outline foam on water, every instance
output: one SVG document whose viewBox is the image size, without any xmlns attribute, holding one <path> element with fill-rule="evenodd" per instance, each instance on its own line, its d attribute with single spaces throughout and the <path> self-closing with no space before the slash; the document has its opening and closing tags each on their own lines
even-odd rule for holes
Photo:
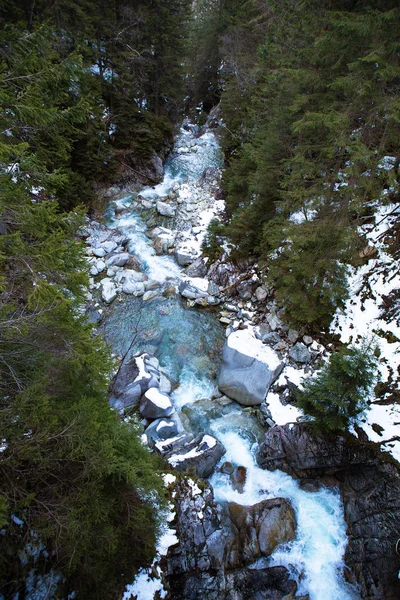
<svg viewBox="0 0 400 600">
<path fill-rule="evenodd" d="M 223 459 L 247 468 L 247 480 L 242 494 L 232 488 L 229 476 L 216 472 L 211 479 L 216 499 L 222 502 L 231 501 L 244 505 L 253 505 L 265 499 L 277 497 L 284 497 L 290 500 L 296 512 L 297 528 L 296 540 L 273 552 L 269 565 L 285 565 L 299 584 L 299 593 L 309 593 L 311 600 L 354 600 L 359 597 L 356 590 L 346 583 L 343 576 L 343 557 L 347 541 L 343 509 L 339 494 L 336 490 L 324 488 L 316 492 L 312 493 L 301 490 L 295 480 L 280 471 L 270 472 L 257 467 L 254 457 L 254 448 L 250 448 L 250 442 L 237 432 L 233 431 L 224 432 L 223 422 L 216 421 L 211 425 L 211 429 L 224 445 L 227 451 Z"/>
<path fill-rule="evenodd" d="M 174 391 L 171 396 L 174 403 L 178 408 L 181 408 L 187 404 L 192 403 L 201 398 L 210 398 L 216 391 L 216 387 L 208 377 L 202 377 L 190 367 L 185 366 L 182 370 L 180 377 L 180 384 Z"/>
</svg>

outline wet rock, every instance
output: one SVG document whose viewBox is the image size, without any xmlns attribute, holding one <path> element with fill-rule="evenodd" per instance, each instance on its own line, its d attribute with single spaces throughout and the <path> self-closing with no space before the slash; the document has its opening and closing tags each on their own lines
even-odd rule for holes
<svg viewBox="0 0 400 600">
<path fill-rule="evenodd" d="M 157 200 L 156 208 L 158 213 L 163 216 L 170 217 L 174 217 L 176 212 L 176 207 L 175 207 L 160 200 L 158 202 Z"/>
<path fill-rule="evenodd" d="M 223 350 L 222 365 L 218 383 L 219 389 L 229 397 L 246 406 L 260 405 L 264 400 L 270 387 L 282 370 L 284 365 L 279 359 L 274 350 L 263 345 L 261 341 L 257 340 L 249 330 L 240 330 L 230 334 L 225 343 Z"/>
<path fill-rule="evenodd" d="M 175 410 L 168 396 L 160 392 L 158 388 L 152 387 L 145 392 L 141 399 L 139 409 L 142 416 L 148 420 L 171 416 Z"/>
<path fill-rule="evenodd" d="M 310 363 L 312 359 L 312 355 L 306 346 L 302 342 L 297 342 L 289 352 L 289 357 L 296 362 L 304 364 Z"/>
<path fill-rule="evenodd" d="M 209 477 L 212 473 L 216 465 L 220 459 L 226 452 L 224 446 L 215 437 L 208 434 L 199 434 L 191 443 L 184 446 L 177 451 L 167 454 L 166 458 L 173 468 L 179 471 L 187 472 L 192 470 L 200 477 Z"/>
<path fill-rule="evenodd" d="M 281 544 L 289 542 L 295 538 L 296 530 L 296 523 L 294 510 L 288 500 L 280 498 L 265 500 L 253 506 L 243 506 L 232 502 L 228 503 L 228 513 L 233 526 L 233 535 L 228 542 L 226 563 L 230 569 L 242 567 L 253 562 L 262 556 L 268 556 Z"/>
<path fill-rule="evenodd" d="M 225 586 L 225 596 L 226 600 L 291 600 L 295 599 L 302 600 L 295 595 L 297 588 L 296 582 L 290 578 L 289 570 L 282 566 L 277 566 L 258 569 L 243 569 L 226 575 Z M 305 600 L 307 597 L 301 597 Z"/>
<path fill-rule="evenodd" d="M 232 463 L 228 461 L 225 461 L 221 466 L 219 470 L 221 473 L 230 475 L 233 473 L 234 469 L 234 467 Z"/>
<path fill-rule="evenodd" d="M 129 253 L 125 252 L 121 252 L 119 253 L 113 253 L 108 256 L 107 257 L 105 263 L 107 268 L 114 267 L 122 267 L 126 265 L 129 261 L 130 257 Z"/>
<path fill-rule="evenodd" d="M 232 472 L 230 477 L 233 489 L 239 492 L 239 493 L 243 493 L 244 489 L 247 479 L 247 471 L 246 467 L 238 466 Z"/>
<path fill-rule="evenodd" d="M 398 500 L 400 485 L 400 467 L 393 461 L 388 461 L 385 455 L 380 454 L 376 447 L 368 443 L 363 443 L 352 436 L 317 434 L 312 432 L 306 424 L 296 424 L 273 428 L 266 433 L 264 442 L 260 447 L 257 456 L 258 463 L 263 467 L 271 470 L 280 469 L 298 478 L 315 479 L 322 478 L 322 483 L 326 476 L 334 477 L 339 486 L 344 506 L 344 513 L 348 528 L 348 543 L 345 555 L 345 562 L 352 571 L 360 587 L 360 596 L 366 599 L 385 598 L 385 600 L 394 600 L 400 597 L 400 582 L 398 578 L 399 562 L 395 546 L 400 530 L 400 508 Z"/>
</svg>

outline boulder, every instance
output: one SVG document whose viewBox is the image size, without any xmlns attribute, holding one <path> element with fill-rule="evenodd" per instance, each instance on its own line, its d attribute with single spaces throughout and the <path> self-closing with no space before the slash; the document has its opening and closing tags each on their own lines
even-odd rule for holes
<svg viewBox="0 0 400 600">
<path fill-rule="evenodd" d="M 209 477 L 212 473 L 216 465 L 219 461 L 226 451 L 224 447 L 214 436 L 206 434 L 199 434 L 191 443 L 187 444 L 176 451 L 167 454 L 166 457 L 171 466 L 180 471 L 184 471 L 193 470 L 200 477 Z"/>
<path fill-rule="evenodd" d="M 158 419 L 162 417 L 169 417 L 175 410 L 168 396 L 159 391 L 158 387 L 150 387 L 143 395 L 141 399 L 139 408 L 141 415 L 145 418 L 150 420 L 154 419 Z"/>
<path fill-rule="evenodd" d="M 312 355 L 306 346 L 302 342 L 297 342 L 289 352 L 289 357 L 296 362 L 304 364 L 310 363 L 312 359 Z"/>
<path fill-rule="evenodd" d="M 344 507 L 344 514 L 348 527 L 348 543 L 345 554 L 345 561 L 359 584 L 360 598 L 394 600 L 400 597 L 399 558 L 396 552 L 396 542 L 399 538 L 400 526 L 400 508 L 398 499 L 400 486 L 400 467 L 385 454 L 380 453 L 377 447 L 369 443 L 362 442 L 350 435 L 316 434 L 305 424 L 295 424 L 271 428 L 265 435 L 265 442 L 260 446 L 257 456 L 257 460 L 260 466 L 271 470 L 280 469 L 296 477 L 304 479 L 323 480 L 327 476 L 339 485 Z"/>
<path fill-rule="evenodd" d="M 222 364 L 218 382 L 218 387 L 224 394 L 245 406 L 252 406 L 261 404 L 265 399 L 270 387 L 279 375 L 284 366 L 275 351 L 264 345 L 261 341 L 256 339 L 250 329 L 234 331 L 227 338 L 223 349 Z"/>
<path fill-rule="evenodd" d="M 205 263 L 204 259 L 201 255 L 185 269 L 184 272 L 188 277 L 200 278 L 204 278 L 207 273 L 207 267 Z"/>
<path fill-rule="evenodd" d="M 157 212 L 162 216 L 171 217 L 175 216 L 176 211 L 176 207 L 172 206 L 171 205 L 166 203 L 159 200 L 156 205 Z"/>
<path fill-rule="evenodd" d="M 187 266 L 194 262 L 198 258 L 200 253 L 198 247 L 194 245 L 189 242 L 183 242 L 178 245 L 175 250 L 175 257 L 178 265 L 183 266 Z"/>
<path fill-rule="evenodd" d="M 183 425 L 179 417 L 175 412 L 169 417 L 156 419 L 149 425 L 145 431 L 149 444 L 153 446 L 160 441 L 164 441 L 171 438 L 175 438 L 179 434 L 185 433 Z"/>
<path fill-rule="evenodd" d="M 277 546 L 295 539 L 296 529 L 296 522 L 294 510 L 288 500 L 281 498 L 267 499 L 253 506 L 244 506 L 230 502 L 227 507 L 230 520 L 233 526 L 232 537 L 228 540 L 226 560 L 227 566 L 231 569 L 242 567 L 253 562 L 262 556 L 270 556 Z"/>
<path fill-rule="evenodd" d="M 109 278 L 105 278 L 100 281 L 101 289 L 101 297 L 105 303 L 110 304 L 116 297 L 118 293 L 118 289 L 115 283 Z"/>
<path fill-rule="evenodd" d="M 209 283 L 207 279 L 195 278 L 189 278 L 180 281 L 178 288 L 181 295 L 186 298 L 194 300 L 200 298 L 206 298 L 209 296 L 208 289 Z"/>
<path fill-rule="evenodd" d="M 123 408 L 127 408 L 137 405 L 140 399 L 149 387 L 158 384 L 157 373 L 156 368 L 152 364 L 152 357 L 147 354 L 143 354 L 122 363 L 111 388 L 111 402 Z"/>
<path fill-rule="evenodd" d="M 106 254 L 106 252 L 104 248 L 100 247 L 96 248 L 93 248 L 93 255 L 99 258 L 103 258 Z"/>
<path fill-rule="evenodd" d="M 105 263 L 102 259 L 98 259 L 93 262 L 90 271 L 90 275 L 95 276 L 104 271 L 105 267 Z"/>
<path fill-rule="evenodd" d="M 225 598 L 231 600 L 290 600 L 294 599 L 303 600 L 309 600 L 309 596 L 295 596 L 297 585 L 293 579 L 290 579 L 290 572 L 283 566 L 249 569 L 242 569 L 231 573 L 227 573 L 225 579 Z"/>
<path fill-rule="evenodd" d="M 125 252 L 122 252 L 118 253 L 113 253 L 108 256 L 107 257 L 105 261 L 106 266 L 107 268 L 114 267 L 122 267 L 126 265 L 129 261 L 130 257 L 129 253 Z"/>
<path fill-rule="evenodd" d="M 145 276 L 144 274 L 134 270 L 130 269 L 124 269 L 116 274 L 115 279 L 122 287 L 122 291 L 127 294 L 132 294 L 135 296 L 142 296 L 145 292 L 145 286 L 144 282 Z"/>
</svg>

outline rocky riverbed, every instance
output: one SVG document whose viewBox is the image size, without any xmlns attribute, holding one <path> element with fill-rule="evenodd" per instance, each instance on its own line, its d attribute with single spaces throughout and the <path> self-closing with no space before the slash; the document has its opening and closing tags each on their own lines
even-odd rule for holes
<svg viewBox="0 0 400 600">
<path fill-rule="evenodd" d="M 143 426 L 143 442 L 164 456 L 175 475 L 165 479 L 171 493 L 171 513 L 165 517 L 168 525 L 152 569 L 140 573 L 123 598 L 219 599 L 298 598 L 342 600 L 352 598 L 398 598 L 397 562 L 394 552 L 399 523 L 393 484 L 399 476 L 396 465 L 382 465 L 376 450 L 353 439 L 336 461 L 338 440 L 315 440 L 303 425 L 285 425 L 302 419 L 294 403 L 294 391 L 304 376 L 314 373 L 328 356 L 330 349 L 303 332 L 288 328 L 256 264 L 234 266 L 227 255 L 211 266 L 200 252 L 208 222 L 224 208 L 220 190 L 221 157 L 214 126 L 218 120 L 214 114 L 204 129 L 185 122 L 160 184 L 139 190 L 115 187 L 109 191 L 110 205 L 103 223 L 91 221 L 82 231 L 92 277 L 86 312 L 109 342 L 119 363 L 110 395 L 111 405 L 123 415 L 137 415 Z M 390 514 L 385 514 L 383 500 L 368 509 L 368 489 L 381 498 L 385 487 Z M 300 446 L 306 461 L 295 463 Z M 327 455 L 333 457 L 328 467 L 322 457 Z M 384 533 L 378 535 L 378 522 Z"/>
</svg>

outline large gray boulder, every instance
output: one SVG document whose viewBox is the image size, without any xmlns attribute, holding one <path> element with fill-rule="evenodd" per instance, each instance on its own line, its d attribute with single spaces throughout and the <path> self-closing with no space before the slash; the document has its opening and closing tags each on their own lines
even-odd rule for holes
<svg viewBox="0 0 400 600">
<path fill-rule="evenodd" d="M 170 204 L 163 202 L 159 200 L 156 205 L 157 211 L 160 215 L 168 217 L 172 217 L 175 215 L 176 211 L 176 207 L 170 205 Z"/>
<path fill-rule="evenodd" d="M 273 349 L 266 346 L 259 340 L 255 338 L 251 330 L 240 330 L 232 333 L 228 336 L 223 349 L 222 364 L 218 385 L 221 392 L 245 406 L 260 405 L 265 399 L 270 387 L 282 371 L 284 364 Z"/>
<path fill-rule="evenodd" d="M 224 446 L 214 436 L 207 434 L 200 434 L 190 443 L 183 446 L 178 450 L 165 455 L 168 461 L 173 468 L 179 471 L 187 471 L 192 470 L 200 477 L 209 477 L 222 456 L 226 453 Z"/>
<path fill-rule="evenodd" d="M 107 268 L 114 267 L 122 267 L 126 265 L 130 260 L 130 256 L 129 253 L 125 252 L 121 252 L 119 253 L 115 253 L 111 254 L 106 258 L 105 263 Z"/>
</svg>

